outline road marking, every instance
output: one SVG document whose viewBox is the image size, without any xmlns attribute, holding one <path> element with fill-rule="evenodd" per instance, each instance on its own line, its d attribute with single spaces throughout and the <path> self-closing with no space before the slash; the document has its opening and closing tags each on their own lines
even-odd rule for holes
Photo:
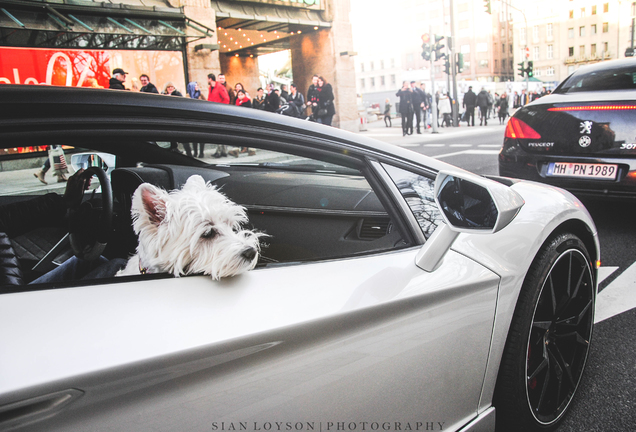
<svg viewBox="0 0 636 432">
<path fill-rule="evenodd" d="M 431 156 L 432 158 L 437 159 L 454 156 L 466 154 L 481 155 L 498 155 L 500 151 L 496 150 L 466 150 L 462 151 L 454 152 L 440 155 Z"/>
<path fill-rule="evenodd" d="M 444 147 L 447 145 L 445 144 L 425 144 L 422 146 L 427 147 Z"/>
<path fill-rule="evenodd" d="M 634 263 L 598 294 L 596 301 L 595 323 L 597 323 L 614 316 L 630 310 L 636 307 L 636 263 Z M 600 277 L 600 271 L 603 267 L 599 268 L 599 279 Z"/>
<path fill-rule="evenodd" d="M 396 144 L 397 146 L 404 147 L 418 147 L 421 145 L 418 143 L 406 143 L 404 144 Z"/>
<path fill-rule="evenodd" d="M 470 144 L 450 144 L 450 147 L 455 147 L 453 148 L 462 147 L 471 147 L 474 145 Z"/>
<path fill-rule="evenodd" d="M 503 146 L 500 144 L 483 144 L 476 146 L 479 148 L 497 148 L 499 149 Z"/>
</svg>

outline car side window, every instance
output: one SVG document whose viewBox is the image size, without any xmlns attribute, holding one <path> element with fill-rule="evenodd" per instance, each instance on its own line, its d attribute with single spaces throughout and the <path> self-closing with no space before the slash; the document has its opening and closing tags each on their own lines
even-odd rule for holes
<svg viewBox="0 0 636 432">
<path fill-rule="evenodd" d="M 426 239 L 430 237 L 437 227 L 443 220 L 441 213 L 435 201 L 434 190 L 435 180 L 420 174 L 415 173 L 387 164 L 383 164 L 383 166 L 397 187 L 404 198 L 417 221 Z"/>
</svg>

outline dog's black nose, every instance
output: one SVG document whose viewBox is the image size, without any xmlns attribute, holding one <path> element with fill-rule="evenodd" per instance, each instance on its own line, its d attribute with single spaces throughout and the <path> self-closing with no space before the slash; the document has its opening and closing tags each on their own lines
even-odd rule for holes
<svg viewBox="0 0 636 432">
<path fill-rule="evenodd" d="M 252 261 L 253 260 L 257 253 L 256 249 L 254 248 L 247 248 L 249 249 L 245 249 L 242 253 L 241 256 L 248 261 Z"/>
</svg>

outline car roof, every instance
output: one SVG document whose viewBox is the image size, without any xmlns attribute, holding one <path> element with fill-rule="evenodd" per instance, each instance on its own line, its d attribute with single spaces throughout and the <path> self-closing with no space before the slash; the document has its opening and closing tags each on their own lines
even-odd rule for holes
<svg viewBox="0 0 636 432">
<path fill-rule="evenodd" d="M 354 146 L 360 149 L 395 157 L 437 170 L 452 168 L 459 169 L 442 162 L 404 148 L 337 128 L 269 112 L 187 98 L 119 90 L 48 86 L 2 84 L 0 88 L 0 137 L 9 128 L 14 131 L 17 124 L 28 124 L 29 120 L 50 124 L 57 120 L 71 124 L 74 119 L 102 119 L 102 125 L 105 121 L 133 123 L 136 118 L 179 119 L 221 124 L 248 133 L 256 129 L 278 135 L 292 134 L 325 140 L 335 145 Z M 13 147 L 15 143 L 0 140 L 0 148 Z"/>
</svg>

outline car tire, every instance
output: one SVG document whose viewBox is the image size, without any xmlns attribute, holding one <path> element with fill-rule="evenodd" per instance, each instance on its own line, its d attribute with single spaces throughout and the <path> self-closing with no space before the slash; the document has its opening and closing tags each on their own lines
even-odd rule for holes
<svg viewBox="0 0 636 432">
<path fill-rule="evenodd" d="M 561 233 L 546 241 L 534 260 L 524 281 L 515 310 L 504 350 L 495 391 L 496 423 L 497 431 L 552 431 L 566 414 L 580 382 L 588 355 L 593 328 L 596 290 L 595 277 L 589 255 L 582 241 L 572 233 Z"/>
</svg>

